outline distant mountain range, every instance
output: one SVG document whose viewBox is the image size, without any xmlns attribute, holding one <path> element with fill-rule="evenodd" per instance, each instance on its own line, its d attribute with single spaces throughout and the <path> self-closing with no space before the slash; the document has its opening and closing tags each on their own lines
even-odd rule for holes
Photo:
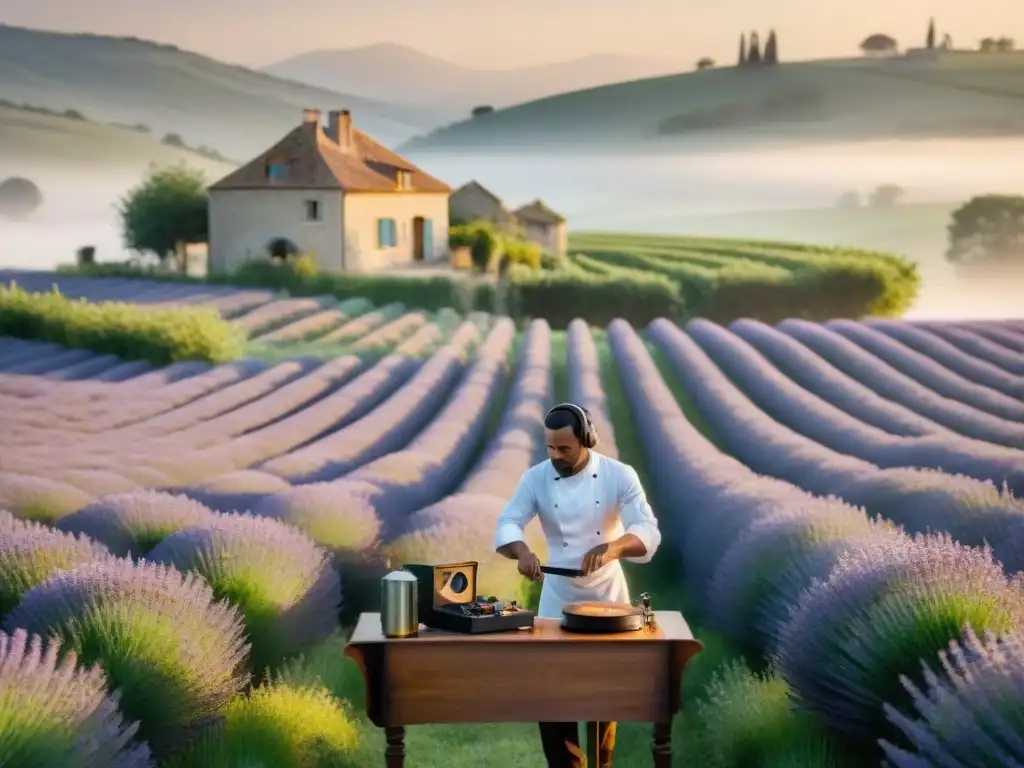
<svg viewBox="0 0 1024 768">
<path fill-rule="evenodd" d="M 390 146 L 446 122 L 440 110 L 397 106 L 380 99 L 367 98 L 286 80 L 176 48 L 136 39 L 84 34 L 64 34 L 0 25 L 0 101 L 65 111 L 74 110 L 91 119 L 131 125 L 146 124 L 157 137 L 176 132 L 191 146 L 205 145 L 229 157 L 244 160 L 265 149 L 301 120 L 301 108 L 351 109 L 357 125 Z M 7 129 L 0 121 L 0 138 Z"/>
<path fill-rule="evenodd" d="M 265 67 L 263 71 L 276 76 L 391 103 L 426 108 L 442 109 L 461 116 L 474 106 L 489 105 L 497 108 L 561 93 L 676 72 L 681 67 L 659 59 L 608 54 L 601 54 L 543 65 L 504 70 L 467 67 L 395 43 L 382 43 L 364 47 L 308 52 Z"/>
</svg>

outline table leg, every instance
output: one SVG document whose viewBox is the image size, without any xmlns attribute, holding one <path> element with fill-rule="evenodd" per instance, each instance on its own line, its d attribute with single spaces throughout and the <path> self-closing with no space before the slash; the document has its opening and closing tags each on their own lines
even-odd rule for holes
<svg viewBox="0 0 1024 768">
<path fill-rule="evenodd" d="M 672 754 L 671 743 L 671 723 L 655 723 L 653 730 L 653 760 L 654 768 L 671 768 L 671 758 Z"/>
<path fill-rule="evenodd" d="M 601 759 L 600 727 L 600 723 L 594 722 L 586 722 L 586 729 L 587 755 L 587 768 L 601 768 L 602 764 Z"/>
<path fill-rule="evenodd" d="M 405 750 L 405 727 L 387 727 L 385 731 L 386 740 L 385 759 L 386 768 L 404 768 Z"/>
</svg>

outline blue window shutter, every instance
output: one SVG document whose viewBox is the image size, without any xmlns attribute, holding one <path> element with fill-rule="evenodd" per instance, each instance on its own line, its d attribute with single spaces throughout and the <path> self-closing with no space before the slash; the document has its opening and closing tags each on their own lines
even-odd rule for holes
<svg viewBox="0 0 1024 768">
<path fill-rule="evenodd" d="M 433 248 L 432 244 L 433 238 L 433 222 L 429 219 L 424 219 L 423 224 L 423 250 L 424 258 L 428 258 L 433 252 Z"/>
<path fill-rule="evenodd" d="M 382 219 L 378 219 L 377 226 L 378 224 L 378 248 L 385 247 L 386 239 L 386 220 Z"/>
<path fill-rule="evenodd" d="M 389 247 L 395 247 L 397 244 L 397 228 L 396 223 L 394 219 L 388 219 L 389 229 L 389 238 L 388 243 Z"/>
</svg>

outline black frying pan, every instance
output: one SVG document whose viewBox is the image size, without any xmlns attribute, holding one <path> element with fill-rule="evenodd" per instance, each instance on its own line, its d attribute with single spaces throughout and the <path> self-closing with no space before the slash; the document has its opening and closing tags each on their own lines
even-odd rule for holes
<svg viewBox="0 0 1024 768">
<path fill-rule="evenodd" d="M 641 608 L 625 603 L 587 601 L 564 605 L 561 627 L 568 632 L 591 633 L 610 633 L 634 631 L 644 628 L 644 614 Z"/>
</svg>

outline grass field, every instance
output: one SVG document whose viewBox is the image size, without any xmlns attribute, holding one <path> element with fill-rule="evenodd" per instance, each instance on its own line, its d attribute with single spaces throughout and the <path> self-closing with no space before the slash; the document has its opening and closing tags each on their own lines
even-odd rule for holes
<svg viewBox="0 0 1024 768">
<path fill-rule="evenodd" d="M 726 67 L 617 84 L 559 95 L 499 110 L 484 117 L 460 122 L 409 141 L 401 150 L 418 151 L 471 148 L 497 152 L 546 147 L 567 151 L 679 151 L 690 140 L 706 145 L 744 144 L 905 138 L 1019 135 L 1024 128 L 1024 53 L 998 55 L 950 53 L 937 58 L 853 59 L 784 63 L 770 70 L 744 70 Z"/>
<path fill-rule="evenodd" d="M 438 122 L 429 113 L 298 84 L 169 46 L 133 39 L 94 35 L 54 33 L 0 25 L 0 98 L 60 110 L 75 109 L 91 119 L 128 124 L 146 123 L 159 135 L 170 132 L 180 134 L 190 146 L 207 145 L 227 156 L 245 159 L 265 149 L 296 124 L 301 108 L 351 109 L 359 126 L 386 143 L 394 143 Z"/>
<path fill-rule="evenodd" d="M 681 609 L 706 648 L 684 676 L 685 710 L 674 724 L 677 763 L 722 768 L 745 765 L 855 768 L 880 762 L 879 737 L 892 760 L 904 749 L 930 766 L 955 753 L 967 764 L 994 765 L 1024 756 L 1009 739 L 997 753 L 978 735 L 997 726 L 1019 739 L 1021 700 L 1008 689 L 1024 667 L 1011 645 L 1004 660 L 974 650 L 965 681 L 917 709 L 899 685 L 899 674 L 922 686 L 921 661 L 940 672 L 938 653 L 951 641 L 990 629 L 1013 640 L 1024 627 L 1024 595 L 1006 579 L 1024 566 L 1024 321 L 922 324 L 892 320 L 674 325 L 660 319 L 641 329 L 616 321 L 603 330 L 577 322 L 561 333 L 536 320 L 523 329 L 488 313 L 422 312 L 360 300 L 290 299 L 252 288 L 27 274 L 26 288 L 46 290 L 55 279 L 68 297 L 97 301 L 125 298 L 149 307 L 206 305 L 242 327 L 251 339 L 246 360 L 214 366 L 183 362 L 166 368 L 28 340 L 0 339 L 0 510 L 0 593 L 0 630 L 60 633 L 86 664 L 101 662 L 125 720 L 141 722 L 133 749 L 153 752 L 162 768 L 332 768 L 380 765 L 384 738 L 366 719 L 359 673 L 340 655 L 354 610 L 372 608 L 382 560 L 481 561 L 484 593 L 538 597 L 490 547 L 494 521 L 524 469 L 544 456 L 540 419 L 551 402 L 570 398 L 593 411 L 604 451 L 637 467 L 659 517 L 665 540 L 651 565 L 627 567 L 632 592 L 651 591 L 656 609 Z M 64 765 L 83 735 L 116 751 L 125 740 L 116 726 L 99 733 L 87 715 L 103 702 L 102 678 L 69 680 L 20 658 L 18 639 L 0 646 L 0 684 L 12 686 L 19 711 L 39 711 L 35 724 L 0 705 L 14 764 Z M 460 767 L 542 765 L 533 724 L 410 728 L 408 765 Z M 648 727 L 623 725 L 615 765 L 650 765 Z M 170 756 L 206 713 L 221 712 L 225 727 L 184 755 Z M 209 589 L 140 563 L 105 559 L 130 553 L 205 578 Z M 252 697 L 240 673 L 262 671 L 258 658 L 273 671 L 263 692 Z M 1002 722 L 979 706 L 971 718 L 948 713 L 998 697 Z M 920 723 L 913 728 L 885 716 L 885 703 Z M 62 706 L 73 690 L 84 703 L 72 712 Z"/>
</svg>

